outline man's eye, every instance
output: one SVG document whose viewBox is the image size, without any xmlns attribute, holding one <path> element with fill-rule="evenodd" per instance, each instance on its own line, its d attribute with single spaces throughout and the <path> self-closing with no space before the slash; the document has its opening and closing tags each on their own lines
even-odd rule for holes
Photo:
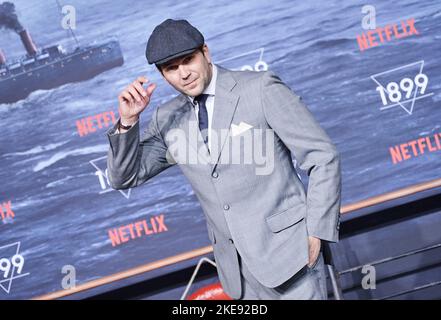
<svg viewBox="0 0 441 320">
<path fill-rule="evenodd" d="M 188 56 L 190 57 L 185 57 L 187 58 L 183 61 L 186 63 L 190 62 L 193 58 L 193 56 Z"/>
<path fill-rule="evenodd" d="M 174 66 L 170 66 L 166 67 L 166 70 L 169 71 L 173 71 L 177 69 L 177 66 L 173 65 Z"/>
</svg>

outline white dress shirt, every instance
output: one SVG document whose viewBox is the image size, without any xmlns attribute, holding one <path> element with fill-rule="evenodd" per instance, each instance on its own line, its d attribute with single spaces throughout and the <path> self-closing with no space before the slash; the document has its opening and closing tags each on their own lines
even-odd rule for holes
<svg viewBox="0 0 441 320">
<path fill-rule="evenodd" d="M 215 90 L 216 86 L 217 74 L 217 67 L 212 63 L 212 77 L 210 82 L 206 89 L 201 93 L 208 95 L 206 102 L 206 106 L 208 118 L 208 133 L 207 131 L 208 137 L 208 149 L 211 150 L 211 135 L 212 121 L 214 109 Z M 194 111 L 196 115 L 196 119 L 199 121 L 198 117 L 199 105 L 193 101 L 195 97 L 187 96 L 191 102 L 194 107 Z"/>
</svg>

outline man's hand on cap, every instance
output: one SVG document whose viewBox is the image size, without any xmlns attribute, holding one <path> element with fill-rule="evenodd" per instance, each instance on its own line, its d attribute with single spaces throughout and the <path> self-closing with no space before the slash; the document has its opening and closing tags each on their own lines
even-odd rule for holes
<svg viewBox="0 0 441 320">
<path fill-rule="evenodd" d="M 139 117 L 140 113 L 142 113 L 149 103 L 150 102 L 151 96 L 156 87 L 156 83 L 151 83 L 145 88 L 142 86 L 150 81 L 144 76 L 140 76 L 133 82 L 122 91 L 118 97 L 119 103 L 119 111 L 121 118 L 126 123 L 132 123 L 136 122 Z"/>
</svg>

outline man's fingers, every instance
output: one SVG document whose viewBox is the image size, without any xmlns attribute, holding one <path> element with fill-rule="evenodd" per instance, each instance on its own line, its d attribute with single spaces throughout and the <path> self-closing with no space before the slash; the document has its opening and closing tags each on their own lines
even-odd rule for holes
<svg viewBox="0 0 441 320">
<path fill-rule="evenodd" d="M 133 98 L 127 91 L 123 91 L 121 95 L 122 95 L 122 96 L 126 101 L 131 102 L 133 103 L 134 101 L 133 102 Z"/>
<path fill-rule="evenodd" d="M 144 77 L 145 76 L 141 76 L 137 78 L 137 81 L 142 84 L 147 83 L 149 81 L 148 78 Z"/>
<path fill-rule="evenodd" d="M 138 82 L 135 81 L 133 84 L 133 85 L 137 91 L 141 96 L 146 97 L 147 95 L 147 94 L 145 90 L 142 85 Z"/>
<path fill-rule="evenodd" d="M 309 264 L 307 265 L 311 267 L 315 262 L 318 257 L 318 255 L 312 254 L 310 252 L 309 260 Z"/>
<path fill-rule="evenodd" d="M 156 88 L 156 84 L 154 83 L 152 83 L 147 87 L 146 92 L 148 97 L 150 98 L 150 97 L 155 89 Z"/>
<path fill-rule="evenodd" d="M 320 251 L 320 246 L 321 242 L 319 241 L 315 241 L 318 239 L 311 237 L 308 238 L 309 246 L 309 260 L 308 267 L 312 267 L 318 258 Z"/>
<path fill-rule="evenodd" d="M 149 82 L 148 78 L 144 77 L 145 76 L 140 76 L 132 83 L 127 87 L 121 93 L 118 97 L 120 103 L 126 102 L 133 103 L 142 101 L 148 103 L 153 92 L 156 87 L 156 84 L 152 83 L 144 90 L 143 84 Z"/>
<path fill-rule="evenodd" d="M 128 89 L 128 91 L 133 97 L 136 101 L 141 101 L 141 96 L 137 91 L 134 86 L 130 86 Z"/>
</svg>

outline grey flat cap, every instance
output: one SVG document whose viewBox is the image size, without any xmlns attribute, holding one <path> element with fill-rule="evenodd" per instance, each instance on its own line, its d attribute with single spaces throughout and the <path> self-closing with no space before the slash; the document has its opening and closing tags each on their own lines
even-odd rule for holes
<svg viewBox="0 0 441 320">
<path fill-rule="evenodd" d="M 204 38 L 200 31 L 194 27 L 186 20 L 179 20 L 167 19 L 157 26 L 155 28 L 149 38 L 146 48 L 146 57 L 149 64 L 161 64 L 173 59 L 190 53 L 200 47 L 204 44 Z"/>
</svg>

